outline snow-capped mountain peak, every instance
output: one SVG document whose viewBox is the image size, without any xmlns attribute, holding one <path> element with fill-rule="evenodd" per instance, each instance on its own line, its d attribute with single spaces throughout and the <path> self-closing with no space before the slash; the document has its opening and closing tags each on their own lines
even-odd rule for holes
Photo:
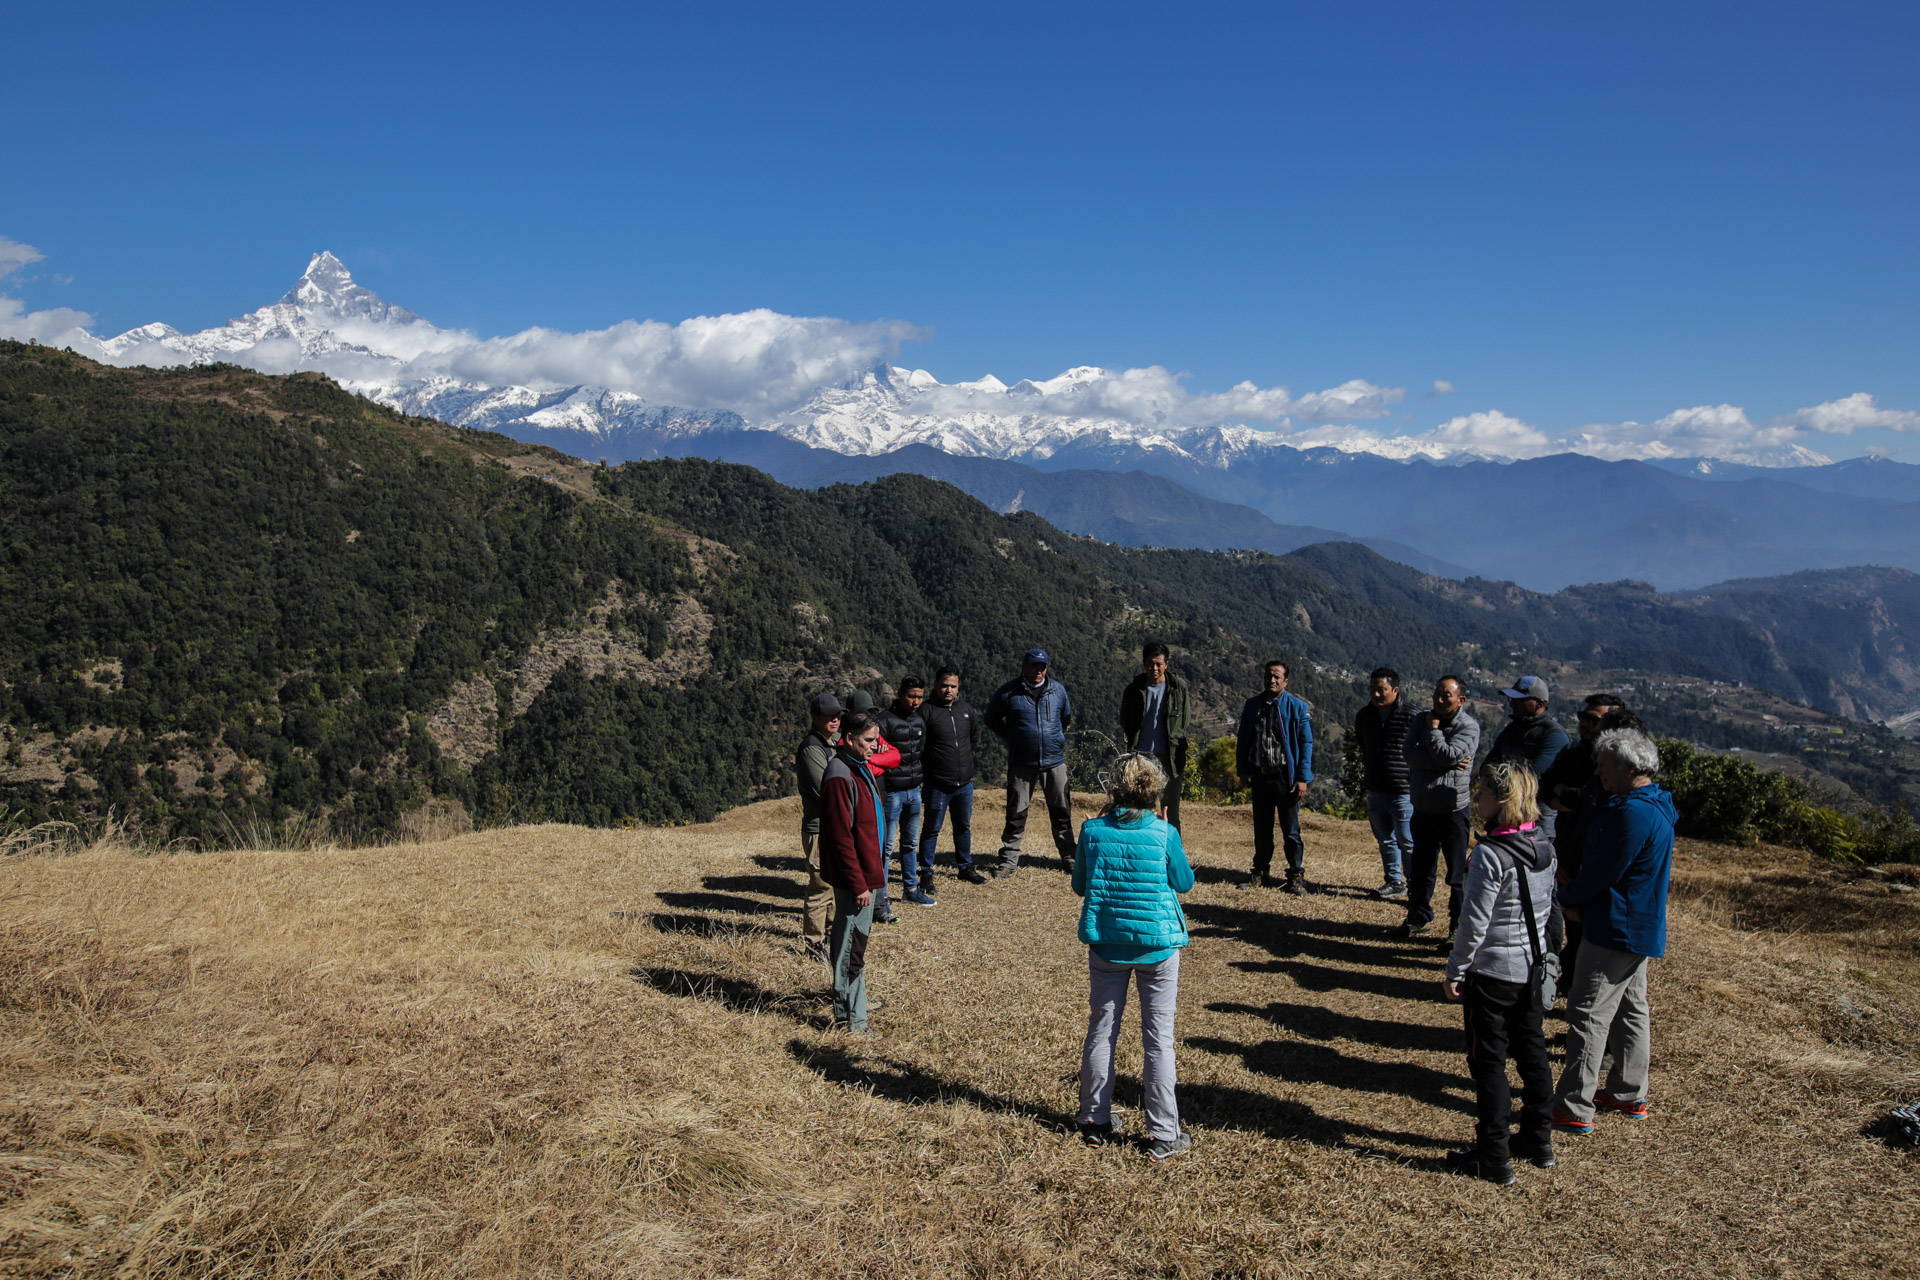
<svg viewBox="0 0 1920 1280">
<path fill-rule="evenodd" d="M 415 313 L 386 302 L 371 290 L 355 283 L 347 267 L 328 250 L 314 254 L 303 276 L 275 305 L 311 312 L 324 312 L 331 316 L 370 320 L 380 323 L 410 324 L 420 320 Z"/>
</svg>

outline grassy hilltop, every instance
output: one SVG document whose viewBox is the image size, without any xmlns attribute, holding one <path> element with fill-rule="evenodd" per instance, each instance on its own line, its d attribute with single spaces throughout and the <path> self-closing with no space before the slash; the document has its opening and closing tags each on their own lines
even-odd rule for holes
<svg viewBox="0 0 1920 1280">
<path fill-rule="evenodd" d="M 1191 807 L 1187 826 L 1199 874 L 1182 977 L 1180 1099 L 1195 1153 L 1155 1168 L 1134 1149 L 1084 1150 L 1070 1131 L 1085 1010 L 1085 951 L 1074 942 L 1075 901 L 1049 859 L 996 886 L 943 885 L 941 905 L 876 934 L 870 966 L 884 1040 L 855 1046 L 827 1031 L 821 967 L 798 956 L 794 800 L 738 808 L 710 826 L 628 831 L 523 826 L 419 845 L 153 856 L 117 850 L 0 860 L 0 1273 L 22 1276 L 903 1276 L 1893 1276 L 1909 1269 L 1920 1202 L 1920 1161 L 1874 1135 L 1887 1106 L 1920 1093 L 1920 897 L 1789 852 L 1681 844 L 1668 958 L 1655 966 L 1654 1119 L 1612 1120 L 1507 1191 L 1441 1173 L 1439 1154 L 1472 1131 L 1458 1011 L 1437 999 L 1440 958 L 1381 936 L 1395 911 L 1358 895 L 1379 873 L 1363 826 L 1308 816 L 1309 873 L 1332 890 L 1300 901 L 1230 888 L 1251 843 L 1244 810 Z M 1138 1105 L 1136 1022 L 1121 1042 L 1121 1104 Z"/>
</svg>

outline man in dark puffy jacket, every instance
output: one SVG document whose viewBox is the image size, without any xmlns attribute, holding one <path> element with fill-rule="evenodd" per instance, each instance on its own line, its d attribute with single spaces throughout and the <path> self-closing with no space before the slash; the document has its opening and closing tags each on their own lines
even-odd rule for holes
<svg viewBox="0 0 1920 1280">
<path fill-rule="evenodd" d="M 1558 757 L 1569 745 L 1568 735 L 1548 714 L 1550 692 L 1547 682 L 1540 677 L 1528 675 L 1519 679 L 1513 687 L 1501 691 L 1509 705 L 1509 720 L 1496 736 L 1486 758 L 1487 763 L 1524 763 L 1537 779 L 1544 778 Z M 1545 836 L 1551 840 L 1556 834 L 1555 811 L 1543 802 L 1540 823 Z"/>
<path fill-rule="evenodd" d="M 1071 873 L 1076 850 L 1065 754 L 1065 732 L 1073 717 L 1072 703 L 1064 686 L 1049 677 L 1049 656 L 1043 648 L 1031 648 L 1024 655 L 1021 676 L 1002 685 L 993 696 L 984 715 L 985 726 L 1005 742 L 1008 758 L 1005 823 L 995 879 L 1004 879 L 1016 873 L 1034 787 L 1041 787 L 1049 813 L 1053 839 L 1064 868 Z"/>
<path fill-rule="evenodd" d="M 1165 819 L 1176 831 L 1180 829 L 1179 801 L 1189 742 L 1189 695 L 1186 680 L 1169 670 L 1169 649 L 1164 643 L 1153 642 L 1143 646 L 1143 670 L 1124 690 L 1119 714 L 1125 748 L 1154 756 L 1167 774 L 1168 783 L 1163 799 Z"/>
<path fill-rule="evenodd" d="M 901 681 L 892 704 L 877 715 L 883 737 L 899 751 L 900 762 L 884 775 L 884 804 L 888 847 L 882 852 L 890 855 L 897 842 L 905 902 L 929 908 L 938 904 L 931 892 L 930 865 L 924 886 L 918 855 L 922 814 L 923 753 L 926 726 L 920 710 L 926 694 L 922 681 L 910 678 Z"/>
<path fill-rule="evenodd" d="M 1364 768 L 1365 801 L 1371 830 L 1380 850 L 1385 882 L 1372 895 L 1380 900 L 1404 900 L 1407 895 L 1405 870 L 1412 856 L 1410 784 L 1403 746 L 1412 717 L 1411 707 L 1400 697 L 1400 675 L 1391 667 L 1379 667 L 1369 675 L 1370 701 L 1355 716 L 1354 732 L 1360 747 Z"/>
<path fill-rule="evenodd" d="M 960 674 L 948 666 L 936 672 L 931 699 L 920 708 L 927 735 L 922 757 L 924 818 L 919 854 L 921 885 L 930 893 L 938 839 L 946 815 L 952 814 L 954 855 L 959 878 L 971 884 L 984 884 L 987 878 L 974 867 L 971 856 L 971 816 L 976 770 L 975 759 L 982 728 L 981 718 L 960 694 Z"/>
</svg>

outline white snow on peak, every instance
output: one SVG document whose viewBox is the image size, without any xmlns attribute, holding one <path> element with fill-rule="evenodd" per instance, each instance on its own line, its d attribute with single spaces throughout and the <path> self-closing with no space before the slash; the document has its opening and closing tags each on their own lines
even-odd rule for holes
<svg viewBox="0 0 1920 1280">
<path fill-rule="evenodd" d="M 1671 456 L 1667 425 L 1680 419 L 1714 427 L 1729 446 L 1725 460 L 1774 467 L 1824 465 L 1829 459 L 1798 444 L 1777 443 L 1791 427 L 1775 427 L 1764 447 L 1741 448 L 1751 427 L 1733 406 L 1696 408 L 1627 433 L 1596 427 L 1586 436 L 1564 441 L 1494 411 L 1470 414 L 1419 435 L 1388 435 L 1356 423 L 1388 417 L 1406 392 L 1357 379 L 1296 398 L 1285 388 L 1242 383 L 1218 394 L 1190 391 L 1181 375 L 1157 366 L 1114 371 L 1088 365 L 1008 384 L 992 374 L 951 384 L 883 358 L 915 332 L 903 325 L 786 316 L 766 310 L 666 324 L 628 321 L 584 334 L 535 329 L 494 340 L 438 327 L 358 283 L 338 256 L 321 250 L 288 292 L 267 306 L 193 334 L 156 322 L 101 341 L 81 329 L 75 349 L 115 364 L 175 365 L 230 361 L 273 373 L 312 369 L 327 373 L 349 389 L 405 411 L 581 450 L 581 443 L 641 431 L 658 440 L 718 429 L 772 430 L 804 444 L 845 454 L 875 455 L 922 443 L 952 454 L 1039 461 L 1070 450 L 1088 466 L 1123 465 L 1141 452 L 1170 453 L 1222 470 L 1277 446 L 1317 450 L 1330 463 L 1342 452 L 1440 460 L 1522 457 L 1572 448 L 1602 456 Z M 1852 416 L 1889 416 L 1862 393 L 1845 404 Z M 680 408 L 687 403 L 749 408 Z"/>
</svg>

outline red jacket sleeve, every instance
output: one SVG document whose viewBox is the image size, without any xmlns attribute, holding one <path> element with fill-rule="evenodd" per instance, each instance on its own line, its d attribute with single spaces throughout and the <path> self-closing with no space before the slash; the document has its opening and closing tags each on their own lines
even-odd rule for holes
<svg viewBox="0 0 1920 1280">
<path fill-rule="evenodd" d="M 853 805 L 857 802 L 867 802 L 865 797 L 858 795 L 853 780 L 845 777 L 829 777 L 822 791 L 820 832 L 822 875 L 828 882 L 848 889 L 856 894 L 867 891 L 857 847 Z"/>
<path fill-rule="evenodd" d="M 889 743 L 883 736 L 880 740 L 880 746 L 867 761 L 869 769 L 876 778 L 886 771 L 898 766 L 902 760 L 898 748 Z"/>
</svg>

